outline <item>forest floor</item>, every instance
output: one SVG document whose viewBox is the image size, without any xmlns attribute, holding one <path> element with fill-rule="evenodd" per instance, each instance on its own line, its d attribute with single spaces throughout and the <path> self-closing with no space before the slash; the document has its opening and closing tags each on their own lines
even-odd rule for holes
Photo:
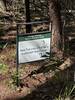
<svg viewBox="0 0 75 100">
<path fill-rule="evenodd" d="M 0 49 L 0 100 L 75 100 L 74 96 L 75 97 L 75 82 L 73 81 L 74 80 L 74 70 L 75 70 L 75 68 L 74 67 L 75 65 L 70 68 L 67 69 L 63 71 L 60 71 L 54 75 L 55 71 L 57 69 L 57 71 L 59 66 L 64 62 L 64 59 L 58 60 L 59 59 L 53 58 L 53 60 L 50 59 L 47 59 L 42 61 L 34 62 L 33 63 L 21 64 L 19 65 L 19 87 L 16 86 L 17 83 L 17 76 L 16 76 L 16 44 L 8 44 L 6 43 L 3 47 L 2 49 Z M 75 57 L 75 40 L 73 40 L 71 41 L 69 46 L 70 47 L 70 50 L 67 49 L 66 55 L 68 53 L 69 54 L 69 52 L 70 52 L 70 55 L 67 56 L 70 56 L 73 55 Z M 71 98 L 63 99 L 62 98 L 60 99 L 61 95 L 62 97 L 66 97 L 69 96 L 69 95 L 71 92 L 74 92 L 72 93 L 71 97 L 74 97 L 70 99 Z M 70 29 L 70 27 L 69 28 L 70 31 L 72 31 L 72 28 Z M 68 47 L 68 44 L 66 44 L 66 48 Z M 73 51 L 70 52 L 70 50 L 74 49 Z M 66 33 L 68 33 L 68 31 L 67 31 L 65 29 Z M 74 87 L 72 87 L 74 83 Z M 74 27 L 73 29 L 75 29 Z M 73 30 L 73 31 L 75 31 L 75 30 Z M 74 91 L 73 91 L 74 88 Z M 74 24 L 75 25 L 75 23 Z"/>
<path fill-rule="evenodd" d="M 61 89 L 65 89 L 66 84 L 72 81 L 72 80 L 71 76 L 73 75 L 73 71 L 72 70 L 69 74 L 69 71 L 70 69 L 64 71 L 59 73 L 53 77 L 52 77 L 54 73 L 55 67 L 55 65 L 51 67 L 49 66 L 43 66 L 46 65 L 50 62 L 49 61 L 48 59 L 44 61 L 35 62 L 31 63 L 23 64 L 19 65 L 19 87 L 16 86 L 17 82 L 15 81 L 17 80 L 16 73 L 16 46 L 15 44 L 13 45 L 8 45 L 4 48 L 3 49 L 2 51 L 1 49 L 0 56 L 0 100 L 58 100 L 54 98 L 59 97 Z M 61 61 L 60 65 L 62 63 Z M 51 61 L 50 64 L 52 63 Z M 70 80 L 69 78 L 70 76 Z"/>
</svg>

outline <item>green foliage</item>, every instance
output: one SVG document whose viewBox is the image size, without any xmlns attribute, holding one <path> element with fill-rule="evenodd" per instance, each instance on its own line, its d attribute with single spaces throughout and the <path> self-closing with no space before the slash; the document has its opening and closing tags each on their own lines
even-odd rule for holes
<svg viewBox="0 0 75 100">
<path fill-rule="evenodd" d="M 9 71 L 8 70 L 7 65 L 6 65 L 2 63 L 0 63 L 0 74 L 4 75 L 5 74 Z"/>
<path fill-rule="evenodd" d="M 4 35 L 4 30 L 2 29 L 0 29 L 0 36 Z"/>
<path fill-rule="evenodd" d="M 4 43 L 0 43 L 0 48 L 1 50 L 7 46 L 8 45 Z"/>
<path fill-rule="evenodd" d="M 12 79 L 11 84 L 14 84 L 12 85 L 17 86 L 18 85 L 19 86 L 21 81 L 19 77 L 21 76 L 16 72 L 14 72 L 11 76 Z"/>
<path fill-rule="evenodd" d="M 0 44 L 0 49 L 2 49 L 3 48 L 3 44 Z"/>
<path fill-rule="evenodd" d="M 0 36 L 4 35 L 4 30 L 3 25 L 0 24 Z M 1 24 L 1 19 L 0 22 Z"/>
<path fill-rule="evenodd" d="M 70 100 L 71 96 L 73 96 L 73 92 L 75 92 L 75 84 L 73 83 L 67 83 L 65 87 L 62 88 L 58 97 L 54 99 L 57 100 L 65 100 L 69 99 Z"/>
</svg>

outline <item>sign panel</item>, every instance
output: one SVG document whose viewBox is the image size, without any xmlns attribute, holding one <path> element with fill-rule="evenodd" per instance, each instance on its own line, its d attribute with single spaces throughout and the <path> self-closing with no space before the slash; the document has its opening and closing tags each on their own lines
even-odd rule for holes
<svg viewBox="0 0 75 100">
<path fill-rule="evenodd" d="M 18 60 L 19 64 L 22 63 L 30 62 L 34 61 L 41 60 L 48 58 L 50 54 L 50 47 L 51 33 L 49 32 L 45 33 L 43 33 L 31 35 L 22 35 L 18 36 L 18 58 L 19 62 Z"/>
</svg>

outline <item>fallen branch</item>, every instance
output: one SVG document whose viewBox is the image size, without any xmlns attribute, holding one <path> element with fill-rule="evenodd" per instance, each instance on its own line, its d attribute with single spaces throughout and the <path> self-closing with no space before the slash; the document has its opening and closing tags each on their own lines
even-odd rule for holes
<svg viewBox="0 0 75 100">
<path fill-rule="evenodd" d="M 52 71 L 50 74 L 50 78 L 54 77 L 56 73 L 60 73 L 58 72 L 63 71 L 68 68 L 69 68 L 75 63 L 74 60 L 75 59 L 67 58 L 64 62 L 64 63 L 60 65 L 60 66 L 55 69 L 55 71 Z"/>
<path fill-rule="evenodd" d="M 59 66 L 59 68 L 58 66 L 56 70 L 51 72 L 49 76 L 49 77 L 51 81 L 52 77 L 54 77 L 56 73 L 60 73 L 59 72 L 64 70 L 70 67 L 71 67 L 72 64 L 74 64 L 74 62 L 71 58 L 67 58 L 64 62 L 64 63 Z M 15 94 L 16 90 L 14 93 L 14 94 L 13 93 L 4 100 L 8 100 L 6 99 L 11 100 L 12 95 L 14 95 L 15 95 L 13 98 L 13 100 L 17 100 L 22 97 L 23 97 L 21 94 L 23 93 L 21 92 L 19 96 L 17 91 L 16 95 Z M 35 79 L 37 79 L 37 75 L 33 77 L 35 77 Z M 36 90 L 34 89 L 30 88 L 30 90 L 33 89 L 31 90 Z M 38 85 L 42 85 L 46 83 L 41 84 L 43 83 L 40 84 Z M 23 95 L 25 96 L 27 95 Z M 24 79 L 23 78 L 23 80 L 24 80 Z M 46 81 L 45 80 L 45 82 L 46 82 Z"/>
<path fill-rule="evenodd" d="M 61 70 L 64 70 L 68 68 L 69 67 L 71 67 L 74 63 L 71 58 L 67 58 L 66 62 L 65 60 L 63 64 L 59 66 L 60 71 Z"/>
</svg>

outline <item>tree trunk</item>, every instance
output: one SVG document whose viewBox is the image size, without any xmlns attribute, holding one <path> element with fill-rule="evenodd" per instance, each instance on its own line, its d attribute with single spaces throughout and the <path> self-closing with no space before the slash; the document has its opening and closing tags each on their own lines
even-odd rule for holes
<svg viewBox="0 0 75 100">
<path fill-rule="evenodd" d="M 52 51 L 56 53 L 58 53 L 59 50 L 60 52 L 61 48 L 61 21 L 60 10 L 59 6 L 60 7 L 57 0 L 48 0 L 49 12 L 50 19 L 52 23 L 52 42 L 51 47 L 52 45 Z"/>
<path fill-rule="evenodd" d="M 30 11 L 29 0 L 25 0 L 26 13 L 26 22 L 30 22 Z M 26 25 L 26 33 L 30 33 L 31 31 L 31 25 Z"/>
</svg>

